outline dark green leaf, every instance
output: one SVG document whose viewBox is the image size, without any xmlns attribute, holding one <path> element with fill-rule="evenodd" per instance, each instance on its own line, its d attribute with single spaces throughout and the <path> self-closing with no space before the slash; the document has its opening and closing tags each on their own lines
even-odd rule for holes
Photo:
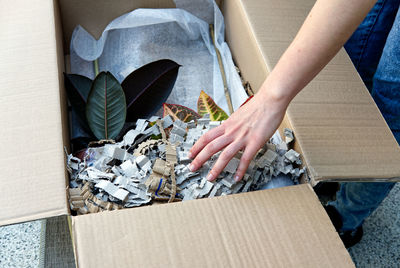
<svg viewBox="0 0 400 268">
<path fill-rule="evenodd" d="M 133 122 L 140 118 L 148 118 L 157 112 L 168 97 L 175 83 L 180 65 L 173 61 L 165 59 L 163 60 L 159 60 L 145 65 L 128 75 L 122 83 L 122 87 L 124 90 L 127 102 L 127 122 Z"/>
<path fill-rule="evenodd" d="M 72 114 L 71 119 L 73 123 L 72 126 L 72 139 L 83 136 L 90 139 L 94 136 L 92 132 L 89 127 L 86 116 L 86 101 L 90 91 L 92 80 L 84 76 L 79 75 L 75 74 L 64 74 L 64 82 L 68 98 L 70 103 L 72 107 Z"/>
<path fill-rule="evenodd" d="M 86 108 L 86 101 L 90 91 L 92 80 L 84 76 L 79 75 L 75 74 L 64 74 L 64 82 L 68 98 L 72 107 L 73 107 L 80 117 L 86 121 L 86 114 L 85 116 Z"/>
<path fill-rule="evenodd" d="M 65 84 L 68 95 L 68 97 L 70 97 L 69 93 L 74 99 L 78 98 L 85 103 L 86 103 L 91 88 L 92 82 L 92 80 L 84 76 L 76 74 L 68 74 L 64 73 L 65 80 Z"/>
<path fill-rule="evenodd" d="M 123 90 L 120 84 L 110 72 L 102 72 L 94 79 L 88 98 L 86 108 L 86 114 L 89 125 L 95 136 L 99 139 L 114 139 L 120 132 L 125 122 L 126 114 L 126 103 Z"/>
</svg>

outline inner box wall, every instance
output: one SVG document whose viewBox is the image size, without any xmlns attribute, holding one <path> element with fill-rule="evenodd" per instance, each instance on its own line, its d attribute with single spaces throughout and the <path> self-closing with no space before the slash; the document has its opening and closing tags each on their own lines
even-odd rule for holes
<svg viewBox="0 0 400 268">
<path fill-rule="evenodd" d="M 144 0 L 134 1 L 120 0 L 118 5 L 112 4 L 108 1 L 84 0 L 86 1 L 72 0 L 55 0 L 54 11 L 56 20 L 57 36 L 57 49 L 59 61 L 60 93 L 62 106 L 61 111 L 63 123 L 63 134 L 64 146 L 70 150 L 68 111 L 67 99 L 65 93 L 63 72 L 70 73 L 69 44 L 73 30 L 78 25 L 82 25 L 85 29 L 99 39 L 105 27 L 114 19 L 137 8 L 145 7 L 148 8 L 173 8 L 175 6 L 172 0 L 159 1 L 153 0 L 152 1 Z M 244 79 L 250 83 L 256 92 L 261 85 L 268 74 L 264 59 L 249 25 L 240 7 L 240 1 L 221 1 L 219 3 L 225 18 L 226 32 L 226 42 L 229 44 L 233 58 L 238 66 Z M 66 188 L 68 191 L 69 179 L 68 174 L 66 171 Z M 290 127 L 283 123 L 281 127 Z M 70 208 L 68 204 L 69 214 L 71 215 Z M 105 11 L 110 12 L 104 16 Z M 295 144 L 296 149 L 301 151 Z"/>
<path fill-rule="evenodd" d="M 66 62 L 64 59 L 64 38 L 61 16 L 61 12 L 59 4 L 57 0 L 53 0 L 54 6 L 53 4 L 55 23 L 55 27 L 57 50 L 57 64 L 59 72 L 58 72 L 60 104 L 60 110 L 62 125 L 62 135 L 63 143 L 64 147 L 68 149 L 70 153 L 71 151 L 70 144 L 69 125 L 68 105 L 65 87 L 64 86 L 64 73 L 66 69 Z M 66 192 L 65 193 L 67 202 L 67 206 L 68 214 L 71 215 L 70 204 L 69 206 L 68 197 L 69 175 L 65 167 L 64 171 L 65 177 Z M 64 163 L 66 163 L 66 155 L 64 155 Z"/>
</svg>

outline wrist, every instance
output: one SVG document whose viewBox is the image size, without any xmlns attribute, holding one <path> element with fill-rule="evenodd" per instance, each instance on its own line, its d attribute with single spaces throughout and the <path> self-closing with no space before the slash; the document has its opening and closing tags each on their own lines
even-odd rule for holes
<svg viewBox="0 0 400 268">
<path fill-rule="evenodd" d="M 289 90 L 282 86 L 275 85 L 267 78 L 257 93 L 264 103 L 274 104 L 283 107 L 286 109 L 290 102 L 293 98 L 294 97 L 290 90 Z"/>
</svg>

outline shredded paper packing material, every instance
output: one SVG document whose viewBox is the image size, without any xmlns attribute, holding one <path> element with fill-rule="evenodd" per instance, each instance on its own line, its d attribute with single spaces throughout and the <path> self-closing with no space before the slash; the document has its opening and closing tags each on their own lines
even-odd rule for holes
<svg viewBox="0 0 400 268">
<path fill-rule="evenodd" d="M 207 116 L 197 122 L 185 123 L 177 120 L 171 124 L 169 115 L 163 119 L 157 119 L 156 124 L 150 127 L 148 123 L 139 122 L 134 130 L 136 139 L 131 137 L 132 130 L 128 131 L 120 143 L 106 144 L 101 147 L 88 148 L 83 161 L 71 155 L 67 155 L 67 168 L 70 174 L 70 183 L 69 188 L 71 209 L 79 214 L 91 213 L 106 210 L 119 209 L 123 207 L 134 207 L 152 203 L 152 201 L 182 201 L 232 194 L 254 190 L 284 186 L 296 183 L 305 171 L 301 166 L 300 154 L 293 150 L 282 150 L 278 145 L 284 142 L 277 132 L 265 146 L 259 150 L 255 157 L 251 162 L 242 180 L 238 183 L 233 179 L 240 160 L 241 153 L 237 154 L 227 165 L 217 179 L 213 182 L 208 182 L 206 178 L 210 170 L 218 158 L 219 153 L 215 154 L 197 172 L 191 172 L 188 167 L 191 161 L 187 156 L 191 147 L 212 125 Z M 181 138 L 172 142 L 165 131 L 164 126 L 172 127 L 180 130 L 173 134 Z M 156 127 L 163 138 L 155 140 L 148 135 L 149 129 Z"/>
<path fill-rule="evenodd" d="M 121 82 L 133 71 L 150 62 L 162 59 L 170 59 L 181 65 L 176 82 L 167 102 L 183 105 L 195 110 L 197 106 L 197 99 L 203 89 L 221 108 L 228 112 L 228 105 L 224 93 L 223 81 L 214 46 L 210 35 L 209 24 L 213 24 L 215 31 L 216 46 L 220 51 L 234 110 L 236 109 L 246 100 L 247 96 L 233 62 L 230 50 L 224 39 L 225 28 L 223 15 L 213 0 L 175 0 L 177 8 L 171 9 L 138 9 L 114 19 L 105 29 L 99 40 L 95 40 L 83 27 L 77 26 L 72 35 L 70 47 L 71 55 L 71 73 L 83 75 L 93 79 L 94 73 L 93 61 L 98 59 L 99 70 L 110 71 Z"/>
</svg>

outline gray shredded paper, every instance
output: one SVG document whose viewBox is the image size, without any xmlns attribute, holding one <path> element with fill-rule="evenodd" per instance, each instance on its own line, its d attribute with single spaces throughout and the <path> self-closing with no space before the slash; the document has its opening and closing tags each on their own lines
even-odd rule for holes
<svg viewBox="0 0 400 268">
<path fill-rule="evenodd" d="M 155 140 L 151 138 L 151 133 L 161 133 L 157 124 L 147 128 L 149 121 L 145 120 L 139 120 L 136 128 L 128 132 L 121 142 L 87 149 L 86 156 L 83 161 L 71 155 L 67 155 L 67 168 L 71 175 L 70 188 L 75 189 L 89 183 L 93 194 L 99 199 L 106 202 L 112 202 L 125 207 L 139 206 L 150 203 L 153 199 L 150 182 L 152 174 L 156 172 L 164 177 L 160 182 L 159 189 L 162 181 L 167 193 L 171 190 L 166 185 L 172 172 L 175 174 L 177 188 L 176 197 L 184 201 L 201 198 L 217 196 L 297 184 L 299 178 L 306 170 L 298 167 L 301 165 L 300 154 L 293 150 L 282 150 L 278 145 L 283 142 L 278 133 L 259 151 L 251 163 L 244 177 L 240 182 L 236 182 L 233 178 L 241 158 L 234 157 L 214 182 L 207 181 L 206 177 L 220 154 L 215 155 L 209 160 L 196 172 L 191 172 L 188 167 L 191 161 L 187 156 L 190 149 L 197 140 L 214 125 L 207 116 L 198 122 L 185 123 L 178 120 L 172 123 L 172 129 L 178 130 L 170 134 L 169 141 L 173 147 L 166 141 L 161 139 Z M 176 150 L 177 162 L 173 170 L 166 164 L 168 156 L 167 145 Z M 170 125 L 172 119 L 168 116 L 161 120 L 160 126 Z M 139 143 L 136 137 L 148 137 Z M 171 141 L 172 136 L 180 137 Z"/>
<path fill-rule="evenodd" d="M 295 138 L 290 130 L 285 130 L 285 141 L 277 132 L 259 152 L 251 163 L 242 181 L 236 182 L 233 177 L 240 162 L 240 158 L 233 158 L 214 183 L 207 181 L 206 177 L 218 157 L 217 153 L 196 172 L 190 172 L 188 153 L 193 144 L 208 130 L 218 126 L 223 122 L 212 122 L 207 115 L 194 122 L 185 123 L 178 120 L 174 122 L 170 116 L 161 119 L 162 130 L 156 123 L 149 128 L 149 123 L 159 119 L 153 116 L 150 120 L 141 119 L 136 122 L 136 128 L 129 130 L 120 142 L 87 149 L 85 158 L 81 160 L 71 155 L 67 155 L 67 168 L 70 174 L 70 192 L 71 208 L 80 213 L 96 212 L 100 209 L 118 209 L 124 207 L 135 207 L 151 203 L 155 195 L 161 194 L 173 196 L 184 201 L 200 198 L 211 197 L 250 191 L 259 189 L 279 176 L 283 175 L 295 184 L 305 170 L 299 168 L 301 162 L 299 154 L 292 150 L 288 151 L 288 144 Z M 213 0 L 175 0 L 177 9 L 137 9 L 114 20 L 107 26 L 99 40 L 95 39 L 79 25 L 74 31 L 71 40 L 71 72 L 94 78 L 93 60 L 98 59 L 100 71 L 111 71 L 120 82 L 134 70 L 150 62 L 162 59 L 171 59 L 181 65 L 176 83 L 167 101 L 196 109 L 198 97 L 202 89 L 209 94 L 222 109 L 228 111 L 221 74 L 212 40 L 209 31 L 209 24 L 214 24 L 216 40 L 216 47 L 220 50 L 234 109 L 238 108 L 247 98 L 239 76 L 233 63 L 230 51 L 224 40 L 224 23 L 222 14 Z M 166 140 L 155 140 L 150 137 L 161 134 L 165 128 L 172 128 Z M 173 169 L 163 162 L 173 163 Z M 154 185 L 155 179 L 160 179 L 158 185 Z M 172 189 L 176 182 L 176 194 Z M 172 183 L 171 175 L 176 178 Z"/>
</svg>

